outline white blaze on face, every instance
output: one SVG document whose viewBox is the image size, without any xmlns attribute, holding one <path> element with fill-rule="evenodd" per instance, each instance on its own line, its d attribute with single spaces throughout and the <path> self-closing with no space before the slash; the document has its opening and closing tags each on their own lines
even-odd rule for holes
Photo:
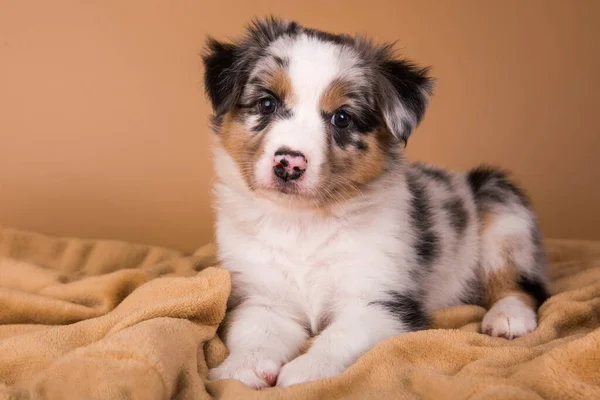
<svg viewBox="0 0 600 400">
<path fill-rule="evenodd" d="M 274 42 L 267 51 L 271 54 L 289 60 L 288 71 L 292 87 L 293 104 L 287 105 L 292 110 L 292 117 L 282 120 L 275 120 L 271 125 L 265 138 L 264 152 L 256 163 L 256 177 L 259 185 L 269 186 L 273 178 L 273 160 L 275 152 L 283 147 L 303 153 L 307 160 L 307 169 L 299 187 L 310 190 L 316 188 L 319 183 L 319 173 L 321 166 L 326 160 L 327 132 L 325 124 L 329 122 L 323 119 L 319 105 L 322 94 L 335 78 L 352 65 L 353 58 L 338 45 L 302 35 L 294 38 L 283 38 Z"/>
</svg>

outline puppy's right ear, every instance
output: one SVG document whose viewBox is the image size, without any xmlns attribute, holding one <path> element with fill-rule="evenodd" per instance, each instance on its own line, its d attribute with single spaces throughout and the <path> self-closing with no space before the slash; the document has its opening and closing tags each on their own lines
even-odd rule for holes
<svg viewBox="0 0 600 400">
<path fill-rule="evenodd" d="M 205 90 L 211 102 L 216 116 L 220 116 L 231 110 L 235 105 L 241 93 L 243 83 L 241 80 L 242 69 L 239 61 L 240 55 L 237 47 L 233 44 L 220 42 L 210 37 L 207 41 L 206 49 L 202 57 L 205 70 L 204 74 Z"/>
</svg>

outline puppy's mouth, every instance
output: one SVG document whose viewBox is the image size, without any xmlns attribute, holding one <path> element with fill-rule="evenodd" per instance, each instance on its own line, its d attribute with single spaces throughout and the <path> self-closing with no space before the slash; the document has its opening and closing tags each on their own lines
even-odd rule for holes
<svg viewBox="0 0 600 400">
<path fill-rule="evenodd" d="M 273 202 L 284 206 L 299 207 L 315 207 L 321 203 L 317 190 L 311 190 L 305 187 L 304 186 L 301 181 L 286 181 L 277 180 L 264 185 L 257 186 L 254 191 L 258 196 Z"/>
<path fill-rule="evenodd" d="M 272 195 L 276 195 L 293 198 L 296 197 L 309 197 L 309 191 L 303 188 L 301 182 L 295 181 L 286 181 L 277 180 L 261 186 L 257 189 L 260 192 L 270 193 Z"/>
<path fill-rule="evenodd" d="M 253 189 L 254 193 L 259 197 L 267 200 L 281 206 L 302 209 L 310 209 L 327 210 L 331 206 L 345 202 L 343 201 L 362 193 L 356 188 L 345 188 L 337 189 L 334 187 L 329 188 L 323 187 L 310 188 L 303 185 L 301 181 L 293 181 L 291 182 L 271 182 L 266 185 L 261 185 Z"/>
</svg>

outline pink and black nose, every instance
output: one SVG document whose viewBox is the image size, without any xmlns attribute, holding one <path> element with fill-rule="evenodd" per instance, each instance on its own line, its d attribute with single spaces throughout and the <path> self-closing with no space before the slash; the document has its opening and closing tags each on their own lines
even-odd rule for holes
<svg viewBox="0 0 600 400">
<path fill-rule="evenodd" d="M 307 166 L 307 161 L 304 155 L 299 152 L 287 149 L 281 149 L 275 152 L 273 165 L 273 172 L 276 177 L 286 182 L 300 179 L 306 170 Z"/>
</svg>

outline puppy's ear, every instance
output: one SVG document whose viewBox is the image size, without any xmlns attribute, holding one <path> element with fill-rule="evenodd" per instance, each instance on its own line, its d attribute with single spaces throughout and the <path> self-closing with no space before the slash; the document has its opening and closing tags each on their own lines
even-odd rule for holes
<svg viewBox="0 0 600 400">
<path fill-rule="evenodd" d="M 381 109 L 385 123 L 394 137 L 406 144 L 413 130 L 420 122 L 424 114 L 428 101 L 433 89 L 433 79 L 428 76 L 428 68 L 421 68 L 408 61 L 393 58 L 388 55 L 379 63 L 379 69 L 381 76 L 380 99 Z"/>
<path fill-rule="evenodd" d="M 204 74 L 205 90 L 212 104 L 216 116 L 223 115 L 232 109 L 235 105 L 241 93 L 243 84 L 242 77 L 243 70 L 239 62 L 240 57 L 238 49 L 236 45 L 229 43 L 220 42 L 210 37 L 207 41 L 206 49 L 202 57 L 205 69 Z"/>
</svg>

